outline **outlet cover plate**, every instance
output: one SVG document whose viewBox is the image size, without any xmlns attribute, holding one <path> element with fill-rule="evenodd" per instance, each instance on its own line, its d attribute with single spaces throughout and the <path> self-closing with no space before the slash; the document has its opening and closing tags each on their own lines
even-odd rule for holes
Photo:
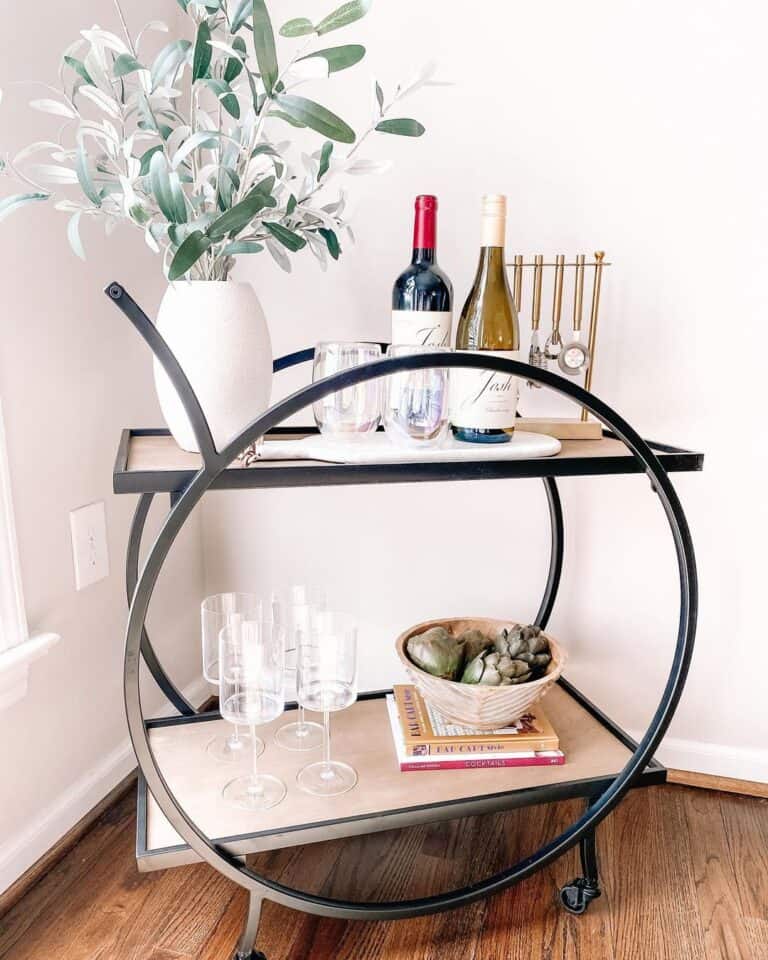
<svg viewBox="0 0 768 960">
<path fill-rule="evenodd" d="M 104 501 L 99 501 L 70 512 L 70 525 L 72 540 L 76 590 L 81 590 L 109 576 L 109 565 L 105 508 Z"/>
</svg>

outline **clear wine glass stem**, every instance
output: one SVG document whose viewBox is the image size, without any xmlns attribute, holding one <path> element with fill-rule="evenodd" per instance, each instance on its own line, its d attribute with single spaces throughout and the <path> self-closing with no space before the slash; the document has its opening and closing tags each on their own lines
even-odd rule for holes
<svg viewBox="0 0 768 960">
<path fill-rule="evenodd" d="M 323 755 L 324 763 L 328 766 L 331 760 L 330 729 L 330 715 L 327 709 L 324 713 L 324 728 L 323 751 Z"/>
<path fill-rule="evenodd" d="M 252 742 L 252 775 L 253 781 L 250 792 L 254 794 L 259 794 L 263 792 L 263 788 L 260 784 L 258 777 L 258 761 L 259 751 L 258 751 L 255 725 L 250 725 L 251 738 Z"/>
<path fill-rule="evenodd" d="M 298 732 L 299 736 L 303 736 L 306 732 L 306 715 L 305 708 L 300 705 L 299 708 L 299 728 Z"/>
<path fill-rule="evenodd" d="M 238 725 L 234 725 L 234 729 L 229 738 L 229 743 L 233 748 L 237 749 L 240 743 L 239 729 Z"/>
</svg>

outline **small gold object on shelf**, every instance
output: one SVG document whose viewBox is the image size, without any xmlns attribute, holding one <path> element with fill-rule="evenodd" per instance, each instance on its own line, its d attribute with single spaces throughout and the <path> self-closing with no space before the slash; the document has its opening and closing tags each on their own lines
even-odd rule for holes
<svg viewBox="0 0 768 960">
<path fill-rule="evenodd" d="M 584 375 L 584 388 L 591 391 L 594 374 L 603 268 L 611 265 L 605 259 L 605 251 L 596 251 L 592 262 L 587 263 L 585 254 L 577 254 L 572 261 L 563 254 L 558 254 L 553 261 L 546 261 L 541 253 L 526 261 L 523 255 L 515 255 L 512 263 L 514 299 L 519 313 L 522 309 L 525 269 L 533 266 L 531 305 L 531 336 L 528 362 L 533 366 L 547 370 L 549 360 L 556 362 L 561 372 L 570 376 Z M 554 268 L 552 314 L 552 330 L 543 347 L 540 341 L 540 328 L 543 276 L 544 268 Z M 574 268 L 572 337 L 564 344 L 560 329 L 562 313 L 565 270 Z M 589 327 L 586 345 L 581 340 L 583 312 L 585 271 L 588 266 L 594 269 L 592 285 Z M 551 431 L 558 429 L 554 424 L 566 423 L 565 418 L 548 418 L 549 429 L 541 430 L 559 438 L 573 439 L 577 438 L 594 439 L 596 435 L 594 430 L 577 431 L 569 436 Z M 582 408 L 580 419 L 572 422 L 589 424 L 587 408 Z M 528 386 L 535 387 L 540 386 L 529 380 Z"/>
</svg>

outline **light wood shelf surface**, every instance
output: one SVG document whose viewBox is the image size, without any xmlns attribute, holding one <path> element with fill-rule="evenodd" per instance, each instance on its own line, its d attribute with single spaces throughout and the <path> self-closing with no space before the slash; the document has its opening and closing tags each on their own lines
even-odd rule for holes
<svg viewBox="0 0 768 960">
<path fill-rule="evenodd" d="M 395 756 L 384 699 L 365 700 L 331 717 L 333 756 L 352 764 L 359 773 L 359 784 L 347 794 L 331 799 L 320 799 L 301 792 L 295 783 L 298 770 L 320 755 L 285 751 L 274 742 L 274 731 L 293 717 L 290 713 L 258 731 L 267 746 L 259 761 L 260 770 L 278 775 L 287 785 L 287 797 L 276 807 L 258 814 L 231 808 L 221 797 L 222 787 L 235 776 L 249 771 L 247 760 L 241 767 L 217 763 L 204 750 L 213 736 L 232 730 L 225 720 L 185 723 L 150 728 L 151 747 L 168 786 L 188 815 L 210 839 L 232 841 L 226 845 L 239 854 L 359 834 L 537 802 L 534 794 L 537 789 L 562 787 L 562 796 L 593 794 L 600 781 L 613 778 L 627 762 L 631 751 L 559 686 L 554 688 L 545 699 L 547 712 L 560 737 L 567 763 L 557 766 L 400 772 Z M 146 843 L 148 855 L 138 857 L 143 870 L 191 862 L 197 858 L 189 849 L 167 851 L 183 843 L 151 796 L 147 799 Z"/>
</svg>

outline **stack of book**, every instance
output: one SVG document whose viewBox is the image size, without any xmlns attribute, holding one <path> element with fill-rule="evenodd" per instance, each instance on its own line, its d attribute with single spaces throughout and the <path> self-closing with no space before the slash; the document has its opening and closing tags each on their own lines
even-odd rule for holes
<svg viewBox="0 0 768 960">
<path fill-rule="evenodd" d="M 393 687 L 393 694 L 386 697 L 396 754 L 401 771 L 408 772 L 429 770 L 527 766 L 562 765 L 566 757 L 559 748 L 559 739 L 540 705 L 508 727 L 492 731 L 478 730 L 459 726 L 447 720 L 423 700 L 417 689 L 411 685 L 401 685 Z"/>
</svg>

